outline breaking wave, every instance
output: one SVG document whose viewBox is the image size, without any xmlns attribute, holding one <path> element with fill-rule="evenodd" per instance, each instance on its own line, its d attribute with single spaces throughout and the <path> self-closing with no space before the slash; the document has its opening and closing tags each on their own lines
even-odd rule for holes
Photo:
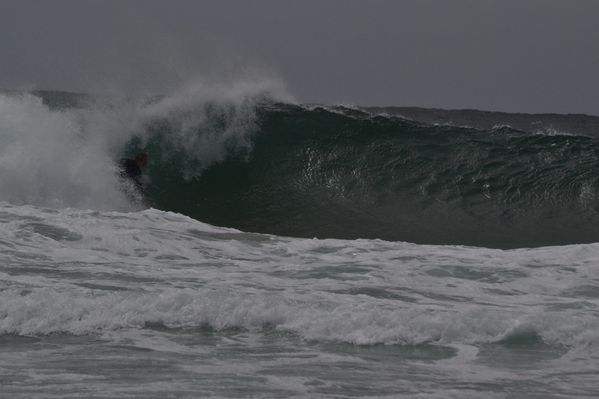
<svg viewBox="0 0 599 399">
<path fill-rule="evenodd" d="M 422 243 L 471 245 L 504 248 L 599 242 L 599 142 L 597 138 L 555 134 L 547 135 L 531 134 L 505 127 L 483 130 L 450 126 L 433 126 L 388 115 L 384 116 L 348 108 L 292 105 L 277 84 L 267 83 L 202 87 L 172 96 L 138 99 L 110 99 L 61 93 L 13 94 L 0 95 L 0 167 L 0 200 L 13 203 L 114 210 L 140 209 L 144 204 L 131 204 L 120 184 L 114 160 L 143 150 L 149 154 L 145 206 L 182 213 L 208 223 L 251 231 L 289 236 L 329 238 L 374 238 Z"/>
</svg>

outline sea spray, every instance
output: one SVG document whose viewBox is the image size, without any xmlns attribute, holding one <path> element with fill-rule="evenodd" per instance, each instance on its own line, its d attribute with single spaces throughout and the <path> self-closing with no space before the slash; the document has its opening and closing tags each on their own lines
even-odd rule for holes
<svg viewBox="0 0 599 399">
<path fill-rule="evenodd" d="M 110 150 L 111 130 L 98 123 L 88 125 L 88 112 L 75 109 L 61 110 L 50 110 L 39 98 L 29 94 L 21 95 L 0 95 L 0 200 L 18 204 L 40 204 L 59 208 L 69 206 L 104 209 L 127 209 L 129 205 L 125 197 L 119 189 L 115 175 L 115 168 Z"/>
<path fill-rule="evenodd" d="M 131 156 L 136 149 L 143 149 L 149 141 L 158 137 L 170 146 L 171 151 L 165 150 L 152 154 L 151 163 L 167 160 L 175 154 L 195 162 L 186 164 L 186 170 L 180 171 L 187 176 L 195 176 L 212 163 L 222 161 L 231 149 L 248 149 L 251 145 L 250 135 L 255 131 L 254 121 L 256 105 L 275 95 L 286 97 L 275 81 L 250 83 L 240 82 L 225 84 L 199 84 L 170 96 L 143 98 L 72 97 L 64 103 L 64 96 L 58 95 L 56 104 L 29 93 L 0 94 L 0 200 L 18 204 L 33 204 L 57 207 L 72 207 L 109 210 L 137 209 L 140 204 L 131 202 L 119 178 L 116 162 L 121 156 Z M 151 126 L 168 126 L 167 136 Z"/>
</svg>

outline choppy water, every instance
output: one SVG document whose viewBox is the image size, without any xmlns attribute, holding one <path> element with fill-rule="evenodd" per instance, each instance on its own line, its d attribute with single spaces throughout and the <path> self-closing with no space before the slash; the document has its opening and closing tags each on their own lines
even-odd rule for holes
<svg viewBox="0 0 599 399">
<path fill-rule="evenodd" d="M 3 397 L 238 397 L 477 397 L 560 398 L 599 396 L 597 369 L 599 356 L 599 244 L 509 250 L 423 245 L 375 240 L 333 240 L 301 239 L 248 233 L 211 226 L 177 214 L 153 210 L 126 213 L 52 209 L 0 204 L 0 383 Z"/>
<path fill-rule="evenodd" d="M 599 274 L 598 139 L 594 136 L 529 134 L 506 127 L 489 130 L 436 126 L 340 107 L 290 105 L 267 84 L 211 86 L 155 99 L 116 99 L 51 92 L 0 94 L 0 398 L 137 398 L 196 397 L 323 398 L 370 397 L 445 398 L 599 398 Z M 141 150 L 150 154 L 143 198 L 119 178 L 116 160 Z"/>
</svg>

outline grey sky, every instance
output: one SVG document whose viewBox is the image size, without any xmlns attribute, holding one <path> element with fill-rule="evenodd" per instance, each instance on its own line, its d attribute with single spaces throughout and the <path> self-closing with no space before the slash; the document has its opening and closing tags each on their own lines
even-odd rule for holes
<svg viewBox="0 0 599 399">
<path fill-rule="evenodd" d="M 280 76 L 286 83 L 292 95 L 304 102 L 347 103 L 366 105 L 410 105 L 452 108 L 469 108 L 529 112 L 580 112 L 599 115 L 599 0 L 258 0 L 178 1 L 0 0 L 0 86 L 6 88 L 48 88 L 85 91 L 162 91 L 196 76 L 231 78 L 253 71 Z"/>
</svg>

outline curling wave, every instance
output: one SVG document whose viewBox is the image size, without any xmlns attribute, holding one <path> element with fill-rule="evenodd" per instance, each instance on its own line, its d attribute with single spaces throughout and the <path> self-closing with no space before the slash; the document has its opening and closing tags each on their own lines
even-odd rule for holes
<svg viewBox="0 0 599 399">
<path fill-rule="evenodd" d="M 291 236 L 345 238 L 376 238 L 420 243 L 473 245 L 505 248 L 592 242 L 599 241 L 598 191 L 599 187 L 599 140 L 590 137 L 528 134 L 505 127 L 486 131 L 448 126 L 431 126 L 392 117 L 375 116 L 352 110 L 309 109 L 291 104 L 259 108 L 250 147 L 229 151 L 227 157 L 189 177 L 190 163 L 183 155 L 151 166 L 152 187 L 148 191 L 150 203 L 158 208 L 180 212 L 209 223 L 252 231 Z M 150 150 L 156 158 L 167 148 L 168 128 L 160 131 Z"/>
</svg>

